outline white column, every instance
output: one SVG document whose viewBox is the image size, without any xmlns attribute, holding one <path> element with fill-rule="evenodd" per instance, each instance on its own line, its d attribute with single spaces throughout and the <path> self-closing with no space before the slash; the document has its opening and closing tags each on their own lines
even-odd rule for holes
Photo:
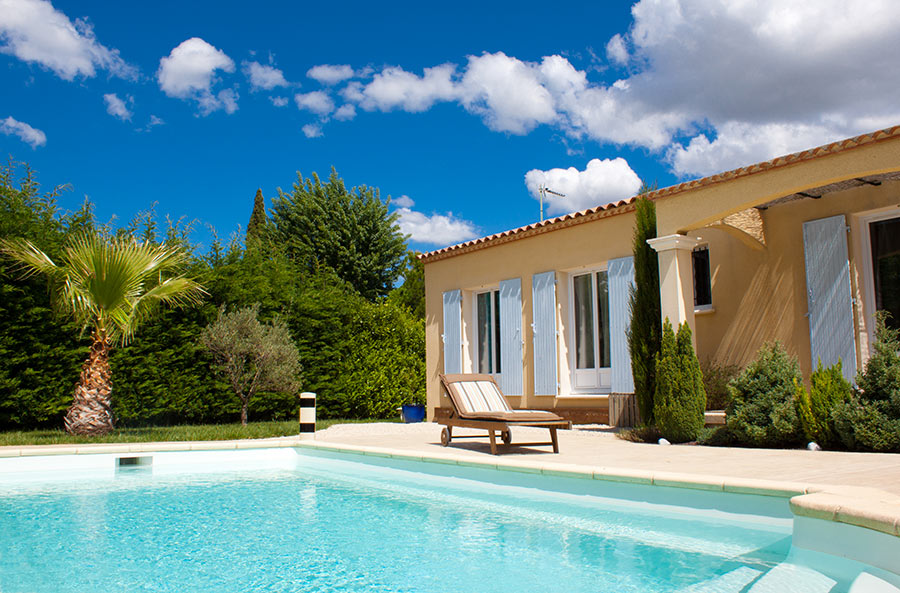
<svg viewBox="0 0 900 593">
<path fill-rule="evenodd" d="M 692 253 L 694 248 L 702 242 L 698 239 L 677 234 L 647 240 L 647 243 L 658 253 L 660 285 L 661 313 L 661 323 L 668 317 L 675 330 L 683 323 L 687 322 L 696 343 L 694 308 Z"/>
</svg>

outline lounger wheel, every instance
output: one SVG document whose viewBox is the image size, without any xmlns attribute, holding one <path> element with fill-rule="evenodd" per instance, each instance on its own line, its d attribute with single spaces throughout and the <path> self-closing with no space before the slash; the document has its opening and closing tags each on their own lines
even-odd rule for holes
<svg viewBox="0 0 900 593">
<path fill-rule="evenodd" d="M 447 427 L 444 427 L 441 432 L 441 445 L 445 447 L 449 445 L 451 438 L 450 433 Z"/>
<path fill-rule="evenodd" d="M 501 435 L 502 440 L 505 445 L 510 445 L 512 441 L 511 434 L 511 429 L 508 428 L 508 429 L 502 432 Z"/>
</svg>

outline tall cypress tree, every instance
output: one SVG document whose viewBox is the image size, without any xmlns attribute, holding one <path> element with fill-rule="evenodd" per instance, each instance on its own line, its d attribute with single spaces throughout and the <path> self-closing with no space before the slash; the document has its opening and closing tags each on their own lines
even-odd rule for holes
<svg viewBox="0 0 900 593">
<path fill-rule="evenodd" d="M 657 236 L 655 204 L 644 196 L 656 187 L 644 184 L 636 203 L 636 211 L 633 247 L 635 274 L 635 285 L 630 294 L 631 321 L 628 333 L 628 340 L 636 398 L 642 421 L 647 427 L 653 424 L 654 395 L 656 391 L 656 369 L 655 360 L 661 344 L 661 310 L 659 286 L 659 270 L 657 254 L 646 242 Z"/>
<path fill-rule="evenodd" d="M 249 243 L 253 240 L 259 240 L 263 237 L 268 221 L 265 207 L 264 198 L 259 188 L 255 196 L 253 209 L 247 226 L 246 235 L 247 242 Z"/>
</svg>

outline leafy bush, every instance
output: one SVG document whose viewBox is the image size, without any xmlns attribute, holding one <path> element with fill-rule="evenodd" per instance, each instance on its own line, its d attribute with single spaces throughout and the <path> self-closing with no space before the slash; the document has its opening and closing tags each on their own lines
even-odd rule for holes
<svg viewBox="0 0 900 593">
<path fill-rule="evenodd" d="M 707 401 L 706 410 L 726 410 L 731 400 L 731 395 L 728 387 L 730 382 L 737 376 L 740 371 L 740 367 L 736 365 L 720 364 L 715 362 L 708 358 L 704 363 L 700 364 Z"/>
<path fill-rule="evenodd" d="M 802 380 L 796 359 L 790 357 L 779 342 L 763 345 L 757 356 L 729 386 L 732 401 L 727 411 L 728 427 L 737 444 L 758 447 L 781 447 L 799 445 L 802 435 L 794 401 L 795 384 Z"/>
<path fill-rule="evenodd" d="M 795 382 L 795 399 L 798 415 L 803 433 L 807 440 L 814 441 L 823 447 L 833 448 L 839 441 L 835 432 L 831 414 L 838 405 L 848 400 L 852 394 L 852 385 L 843 377 L 841 361 L 824 369 L 819 361 L 818 369 L 811 374 L 811 387 L 808 393 L 800 381 Z"/>
<path fill-rule="evenodd" d="M 833 423 L 842 443 L 850 450 L 884 452 L 900 452 L 900 421 L 896 418 L 891 418 L 880 410 L 878 406 L 859 397 L 855 396 L 848 401 L 838 406 L 833 413 Z"/>
<path fill-rule="evenodd" d="M 424 320 L 417 319 L 407 309 L 388 300 L 383 303 L 369 303 L 336 277 L 323 274 L 309 282 L 300 295 L 291 321 L 293 333 L 297 339 L 304 366 L 302 373 L 304 389 L 317 393 L 317 415 L 322 418 L 387 418 L 396 415 L 396 406 L 421 400 L 425 389 L 425 357 Z"/>
<path fill-rule="evenodd" d="M 728 425 L 715 427 L 706 427 L 699 433 L 697 440 L 698 444 L 706 446 L 728 447 L 740 445 L 734 433 Z"/>
<path fill-rule="evenodd" d="M 704 413 L 706 405 L 706 395 L 704 391 L 700 366 L 693 349 L 691 331 L 686 323 L 681 325 L 676 335 L 667 317 L 662 334 L 661 349 L 656 362 L 656 392 L 654 400 L 654 418 L 662 436 L 674 443 L 695 440 L 704 426 Z"/>
<path fill-rule="evenodd" d="M 338 397 L 329 411 L 330 415 L 358 418 L 383 418 L 397 417 L 396 408 L 402 404 L 425 403 L 425 365 L 424 320 L 417 319 L 404 308 L 387 302 L 381 304 L 367 304 L 361 308 L 349 329 L 354 337 L 351 343 L 350 355 L 345 365 L 345 373 L 341 374 L 333 387 Z"/>
<path fill-rule="evenodd" d="M 887 313 L 880 311 L 876 318 L 876 341 L 873 354 L 857 377 L 858 391 L 856 395 L 835 409 L 832 416 L 836 431 L 842 443 L 851 450 L 900 451 L 900 336 L 900 332 L 887 326 Z"/>
</svg>

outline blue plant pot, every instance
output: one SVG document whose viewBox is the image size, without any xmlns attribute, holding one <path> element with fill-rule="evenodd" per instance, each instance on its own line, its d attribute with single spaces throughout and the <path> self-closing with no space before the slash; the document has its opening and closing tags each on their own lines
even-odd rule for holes
<svg viewBox="0 0 900 593">
<path fill-rule="evenodd" d="M 422 422 L 425 417 L 425 406 L 421 404 L 404 404 L 402 407 L 401 414 L 403 422 L 410 423 Z"/>
</svg>

